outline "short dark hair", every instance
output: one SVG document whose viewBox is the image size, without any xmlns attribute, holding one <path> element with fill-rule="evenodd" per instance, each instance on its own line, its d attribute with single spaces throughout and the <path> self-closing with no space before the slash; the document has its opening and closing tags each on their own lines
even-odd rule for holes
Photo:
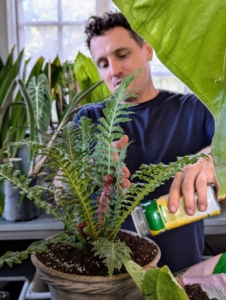
<svg viewBox="0 0 226 300">
<path fill-rule="evenodd" d="M 112 12 L 107 12 L 102 15 L 104 16 L 92 16 L 89 18 L 85 28 L 85 32 L 87 35 L 86 43 L 89 49 L 90 49 L 90 45 L 91 41 L 95 36 L 99 36 L 104 34 L 106 31 L 115 27 L 119 27 L 120 26 L 128 30 L 132 38 L 137 42 L 140 47 L 142 47 L 143 43 L 144 40 L 134 31 L 132 29 L 129 23 L 125 17 L 121 12 L 116 12 L 110 11 Z"/>
</svg>

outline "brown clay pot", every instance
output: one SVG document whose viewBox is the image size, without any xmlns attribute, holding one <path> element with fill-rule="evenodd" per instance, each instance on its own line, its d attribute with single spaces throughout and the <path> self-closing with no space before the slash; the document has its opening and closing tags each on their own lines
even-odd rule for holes
<svg viewBox="0 0 226 300">
<path fill-rule="evenodd" d="M 81 300 L 133 300 L 141 300 L 146 299 L 141 294 L 138 288 L 129 274 L 125 274 L 115 275 L 111 277 L 95 276 L 82 276 L 63 273 L 49 268 L 39 261 L 34 252 L 31 257 L 33 264 L 36 266 L 37 272 L 41 279 L 49 285 L 52 300 L 74 300 L 72 299 Z M 159 247 L 158 249 L 158 253 L 155 259 L 146 266 L 156 266 L 160 258 L 161 254 Z M 138 235 L 132 232 L 126 231 L 127 233 Z M 149 239 L 150 243 L 155 243 Z"/>
</svg>

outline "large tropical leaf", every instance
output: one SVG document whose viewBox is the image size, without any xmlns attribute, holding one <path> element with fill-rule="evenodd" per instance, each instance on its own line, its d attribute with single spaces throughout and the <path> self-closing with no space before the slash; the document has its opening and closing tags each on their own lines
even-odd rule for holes
<svg viewBox="0 0 226 300">
<path fill-rule="evenodd" d="M 54 135 L 50 135 L 50 139 L 48 145 L 51 146 L 57 137 L 61 130 L 65 125 L 68 122 L 74 117 L 78 110 L 82 108 L 82 106 L 78 107 L 78 105 L 81 101 L 101 84 L 100 80 L 98 83 L 93 84 L 87 89 L 78 93 L 74 98 L 68 105 L 64 111 L 64 112 L 58 124 L 57 129 Z M 46 156 L 43 156 L 38 158 L 36 163 L 34 166 L 33 171 L 33 175 L 37 175 L 40 171 L 47 158 Z"/>
<path fill-rule="evenodd" d="M 74 70 L 76 78 L 79 84 L 81 90 L 85 90 L 91 86 L 93 84 L 101 80 L 99 73 L 96 67 L 91 58 L 90 58 L 79 52 L 76 57 L 74 64 Z M 100 101 L 111 94 L 106 84 L 104 83 L 103 83 L 97 88 L 82 101 L 82 104 L 86 104 L 88 103 Z"/>
<path fill-rule="evenodd" d="M 44 68 L 44 72 L 47 77 L 50 76 L 50 80 L 51 88 L 54 88 L 57 84 L 59 82 L 60 76 L 62 72 L 62 66 L 58 56 L 56 56 L 56 58 L 50 64 L 48 63 L 47 62 Z M 49 67 L 50 66 L 51 66 L 50 71 L 50 75 L 49 72 Z"/>
<path fill-rule="evenodd" d="M 226 165 L 226 123 L 225 119 L 226 111 L 226 17 L 226 0 L 220 0 L 215 1 L 209 0 L 202 0 L 200 1 L 192 0 L 113 0 L 128 20 L 134 30 L 153 46 L 159 59 L 198 96 L 214 115 L 216 126 L 215 132 L 212 144 L 212 151 L 217 177 L 221 186 L 220 196 L 226 195 L 226 177 L 225 173 Z"/>
<path fill-rule="evenodd" d="M 13 128 L 16 127 L 21 129 L 17 130 L 12 133 L 12 137 L 11 140 L 14 141 L 18 141 L 24 138 L 26 127 L 28 125 L 27 118 L 27 113 L 25 109 L 21 107 L 17 106 L 14 106 L 12 110 L 11 120 Z M 23 67 L 22 74 L 22 81 L 26 86 L 27 87 L 34 76 L 37 77 L 41 74 L 44 73 L 48 76 L 48 65 L 46 64 L 43 71 L 44 58 L 43 57 L 39 57 L 32 68 L 29 74 L 28 75 L 28 79 L 26 79 L 27 77 L 27 68 L 30 61 L 30 59 L 26 60 Z M 51 64 L 51 77 L 50 81 L 53 85 L 56 83 L 57 77 L 58 76 L 61 69 L 59 66 L 60 63 L 58 58 L 56 58 Z M 19 102 L 23 101 L 23 98 L 21 94 L 20 90 L 19 90 L 15 98 L 15 102 Z M 52 65 L 56 65 L 56 69 L 54 66 Z"/>
<path fill-rule="evenodd" d="M 0 103 L 1 109 L 3 108 L 4 104 L 4 103 L 7 99 L 7 96 L 9 92 L 11 87 L 13 84 L 16 77 L 18 76 L 22 60 L 23 56 L 23 49 L 18 56 L 17 60 L 12 64 L 10 65 L 6 64 L 0 73 Z M 11 52 L 9 56 L 13 55 L 12 54 Z"/>
<path fill-rule="evenodd" d="M 23 55 L 24 51 L 22 50 L 19 54 L 15 62 L 13 62 L 13 54 L 14 56 L 13 49 L 9 55 L 9 56 L 5 65 L 1 67 L 0 74 L 0 148 L 4 147 L 5 143 L 7 142 L 9 133 L 9 129 L 14 127 L 12 123 L 12 118 L 11 116 L 12 112 L 10 108 L 14 100 L 13 94 L 15 90 L 16 86 L 15 80 L 19 73 L 20 68 L 22 63 Z M 9 141 L 15 141 L 11 136 Z"/>
<path fill-rule="evenodd" d="M 28 87 L 28 91 L 32 104 L 34 110 L 36 125 L 37 129 L 45 131 L 47 132 L 50 121 L 51 111 L 51 98 L 49 90 L 48 81 L 48 80 L 45 74 L 41 74 L 37 77 L 33 76 L 30 81 Z M 42 142 L 42 138 L 40 134 L 39 139 L 39 141 Z"/>
</svg>

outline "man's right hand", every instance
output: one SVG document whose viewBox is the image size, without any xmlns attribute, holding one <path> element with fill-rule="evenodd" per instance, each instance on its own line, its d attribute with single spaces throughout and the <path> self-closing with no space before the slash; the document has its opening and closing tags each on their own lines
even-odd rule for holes
<svg viewBox="0 0 226 300">
<path fill-rule="evenodd" d="M 130 173 L 129 169 L 125 166 L 122 167 L 122 172 L 124 173 L 124 177 L 121 180 L 121 187 L 124 188 L 129 188 L 131 184 L 131 183 L 128 178 L 130 177 Z M 129 139 L 127 135 L 124 135 L 121 139 L 112 143 L 112 146 L 118 149 L 118 150 L 122 150 L 122 148 L 128 144 Z M 118 153 L 114 153 L 116 152 L 112 153 L 112 154 L 116 162 L 118 162 L 119 158 L 119 157 Z"/>
</svg>

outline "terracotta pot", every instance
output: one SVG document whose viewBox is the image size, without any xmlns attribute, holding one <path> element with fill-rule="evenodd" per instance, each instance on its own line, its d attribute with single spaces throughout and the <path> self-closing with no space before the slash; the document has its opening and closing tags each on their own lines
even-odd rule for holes
<svg viewBox="0 0 226 300">
<path fill-rule="evenodd" d="M 36 257 L 34 252 L 31 257 L 33 264 L 36 266 L 37 272 L 41 279 L 49 285 L 52 300 L 74 300 L 72 299 L 81 300 L 134 300 L 139 300 L 146 299 L 141 294 L 138 288 L 129 274 L 115 275 L 111 277 L 95 276 L 84 276 L 68 274 L 53 270 L 42 264 Z M 155 259 L 146 266 L 156 266 L 160 258 L 161 254 L 159 247 L 158 249 L 158 253 Z M 131 232 L 124 230 L 128 233 L 136 235 L 138 234 Z M 155 243 L 147 238 L 145 238 L 151 242 L 149 243 Z"/>
</svg>

